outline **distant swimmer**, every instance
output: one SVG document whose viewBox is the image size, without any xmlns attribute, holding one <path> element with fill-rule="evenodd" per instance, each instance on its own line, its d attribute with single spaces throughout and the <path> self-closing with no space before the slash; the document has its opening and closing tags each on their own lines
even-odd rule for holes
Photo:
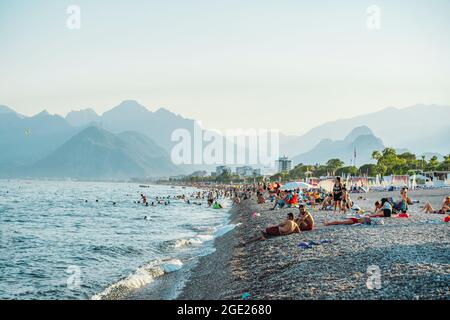
<svg viewBox="0 0 450 320">
<path fill-rule="evenodd" d="M 111 203 L 115 206 L 116 204 L 116 202 Z"/>
</svg>

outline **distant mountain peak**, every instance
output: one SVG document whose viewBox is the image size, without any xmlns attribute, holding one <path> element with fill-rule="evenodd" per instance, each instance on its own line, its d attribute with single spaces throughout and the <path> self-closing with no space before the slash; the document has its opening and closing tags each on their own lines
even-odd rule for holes
<svg viewBox="0 0 450 320">
<path fill-rule="evenodd" d="M 350 142 L 354 141 L 356 139 L 360 136 L 374 135 L 373 131 L 368 127 L 364 125 L 355 128 L 346 136 L 344 140 Z"/>
<path fill-rule="evenodd" d="M 174 113 L 169 110 L 163 107 L 158 108 L 155 112 L 155 113 L 159 114 L 157 113 L 164 114 L 172 114 Z"/>
</svg>

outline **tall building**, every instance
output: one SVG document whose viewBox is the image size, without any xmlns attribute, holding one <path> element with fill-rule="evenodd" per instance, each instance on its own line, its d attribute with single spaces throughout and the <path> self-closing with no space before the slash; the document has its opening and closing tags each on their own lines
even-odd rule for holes
<svg viewBox="0 0 450 320">
<path fill-rule="evenodd" d="M 284 156 L 282 157 L 281 157 L 276 161 L 278 172 L 286 172 L 291 170 L 292 168 L 292 160 L 285 156 Z"/>
<path fill-rule="evenodd" d="M 230 174 L 231 174 L 231 168 L 224 166 L 220 166 L 216 167 L 216 174 L 217 176 L 221 175 L 226 172 Z"/>
</svg>

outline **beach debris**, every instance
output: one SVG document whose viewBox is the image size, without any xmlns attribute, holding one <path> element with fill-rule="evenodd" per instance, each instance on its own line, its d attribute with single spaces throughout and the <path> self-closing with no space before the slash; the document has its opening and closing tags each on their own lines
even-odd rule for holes
<svg viewBox="0 0 450 320">
<path fill-rule="evenodd" d="M 301 248 L 304 249 L 309 249 L 313 247 L 307 242 L 301 242 L 297 245 Z"/>
<path fill-rule="evenodd" d="M 450 216 L 447 216 L 442 220 L 446 223 L 450 222 Z"/>
<path fill-rule="evenodd" d="M 316 246 L 324 244 L 328 244 L 332 242 L 332 240 L 328 239 L 322 239 L 318 241 L 316 241 L 312 240 L 303 242 L 301 242 L 297 245 L 301 248 L 305 249 L 309 249 L 313 247 L 314 246 Z"/>
<path fill-rule="evenodd" d="M 409 214 L 407 213 L 401 213 L 396 217 L 401 218 L 409 218 Z"/>
<path fill-rule="evenodd" d="M 241 298 L 244 300 L 249 300 L 251 296 L 250 293 L 246 292 L 242 294 Z"/>
</svg>

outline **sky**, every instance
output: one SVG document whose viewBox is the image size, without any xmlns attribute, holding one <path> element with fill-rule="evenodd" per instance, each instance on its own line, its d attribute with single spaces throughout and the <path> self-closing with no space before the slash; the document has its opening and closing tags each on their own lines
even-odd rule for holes
<svg viewBox="0 0 450 320">
<path fill-rule="evenodd" d="M 141 0 L 73 0 L 69 1 L 39 0 L 0 0 L 0 105 L 6 105 L 25 115 L 33 115 L 45 109 L 52 113 L 64 115 L 71 110 L 92 108 L 100 114 L 126 100 L 136 100 L 153 110 L 164 107 L 185 117 L 200 120 L 205 127 L 222 130 L 237 128 L 277 128 L 288 134 L 300 134 L 322 123 L 372 112 L 391 106 L 404 107 L 420 103 L 450 105 L 450 0 L 371 1 L 231 0 L 169 0 L 165 1 Z M 80 29 L 69 29 L 67 7 L 77 5 L 80 9 Z M 380 9 L 379 29 L 366 22 L 377 18 L 367 8 L 374 5 Z"/>
</svg>

